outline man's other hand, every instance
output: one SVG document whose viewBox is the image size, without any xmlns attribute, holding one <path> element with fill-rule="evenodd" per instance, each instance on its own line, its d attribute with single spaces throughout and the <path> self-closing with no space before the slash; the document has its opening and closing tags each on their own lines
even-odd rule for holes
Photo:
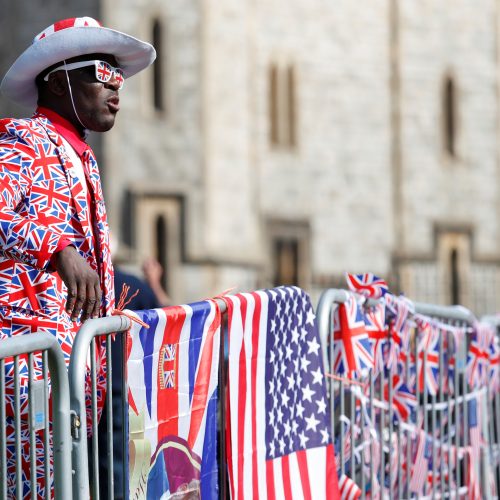
<svg viewBox="0 0 500 500">
<path fill-rule="evenodd" d="M 66 306 L 66 311 L 71 317 L 72 321 L 76 321 L 80 313 L 82 313 L 81 320 L 82 322 L 89 318 L 98 318 L 101 301 L 101 292 L 98 274 L 93 270 L 73 246 L 68 246 L 56 254 L 55 265 L 56 270 L 68 289 L 68 300 Z"/>
</svg>

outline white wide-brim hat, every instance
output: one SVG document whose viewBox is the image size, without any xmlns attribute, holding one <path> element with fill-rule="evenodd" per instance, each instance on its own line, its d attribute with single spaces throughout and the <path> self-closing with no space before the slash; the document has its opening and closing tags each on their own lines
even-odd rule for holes
<svg viewBox="0 0 500 500">
<path fill-rule="evenodd" d="M 97 53 L 109 54 L 115 57 L 119 66 L 123 70 L 125 79 L 132 76 L 152 64 L 156 57 L 156 51 L 152 45 L 121 32 L 101 26 L 99 22 L 89 17 L 67 19 L 57 22 L 44 30 L 35 37 L 32 44 L 20 55 L 7 72 L 0 85 L 0 90 L 9 98 L 15 102 L 30 107 L 36 106 L 38 95 L 35 79 L 42 71 L 55 64 L 64 60 L 83 55 Z"/>
</svg>

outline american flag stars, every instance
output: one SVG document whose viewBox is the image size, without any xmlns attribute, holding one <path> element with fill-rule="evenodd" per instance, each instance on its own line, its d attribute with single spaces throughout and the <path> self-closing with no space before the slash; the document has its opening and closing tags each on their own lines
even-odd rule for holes
<svg viewBox="0 0 500 500">
<path fill-rule="evenodd" d="M 269 388 L 267 402 L 268 408 L 268 425 L 272 431 L 268 446 L 268 457 L 274 457 L 309 447 L 323 445 L 331 442 L 328 426 L 325 382 L 321 366 L 320 346 L 315 325 L 315 314 L 309 301 L 294 287 L 269 291 L 275 300 L 275 311 L 270 320 L 268 343 L 268 359 L 270 368 L 267 372 L 268 377 L 267 384 Z"/>
</svg>

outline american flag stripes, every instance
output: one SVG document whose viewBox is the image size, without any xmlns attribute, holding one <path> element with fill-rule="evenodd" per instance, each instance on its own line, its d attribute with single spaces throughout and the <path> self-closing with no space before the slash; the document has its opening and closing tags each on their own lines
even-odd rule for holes
<svg viewBox="0 0 500 500">
<path fill-rule="evenodd" d="M 358 485 L 350 478 L 344 473 L 339 480 L 340 498 L 343 500 L 355 500 L 361 497 L 362 492 Z"/>
<path fill-rule="evenodd" d="M 308 296 L 297 287 L 281 287 L 276 289 L 224 297 L 228 310 L 229 357 L 227 443 L 228 467 L 231 495 L 233 499 L 264 499 L 285 498 L 326 499 L 339 498 L 334 451 L 330 434 L 329 413 L 319 340 L 314 313 Z"/>
<path fill-rule="evenodd" d="M 426 483 L 428 471 L 428 461 L 432 454 L 431 449 L 432 443 L 431 439 L 423 430 L 419 430 L 417 434 L 416 443 L 416 451 L 413 462 L 413 466 L 411 471 L 410 490 L 418 495 L 422 495 L 424 487 Z"/>
</svg>

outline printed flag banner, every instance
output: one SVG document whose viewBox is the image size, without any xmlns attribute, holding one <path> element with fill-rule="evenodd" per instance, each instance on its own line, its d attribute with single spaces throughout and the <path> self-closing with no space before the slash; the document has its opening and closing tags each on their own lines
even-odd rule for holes
<svg viewBox="0 0 500 500">
<path fill-rule="evenodd" d="M 281 287 L 276 289 L 224 297 L 228 311 L 228 334 L 229 340 L 227 417 L 226 432 L 228 469 L 231 499 L 338 499 L 339 493 L 334 452 L 330 431 L 329 411 L 321 350 L 314 312 L 307 294 L 297 287 Z"/>
<path fill-rule="evenodd" d="M 215 302 L 205 301 L 192 304 L 135 312 L 139 319 L 149 325 L 149 330 L 134 322 L 130 334 L 127 366 L 129 391 L 129 423 L 130 435 L 129 448 L 130 474 L 129 478 L 130 490 L 129 498 L 154 500 L 176 498 L 218 499 L 217 436 L 217 395 L 220 331 L 220 312 Z"/>
</svg>

